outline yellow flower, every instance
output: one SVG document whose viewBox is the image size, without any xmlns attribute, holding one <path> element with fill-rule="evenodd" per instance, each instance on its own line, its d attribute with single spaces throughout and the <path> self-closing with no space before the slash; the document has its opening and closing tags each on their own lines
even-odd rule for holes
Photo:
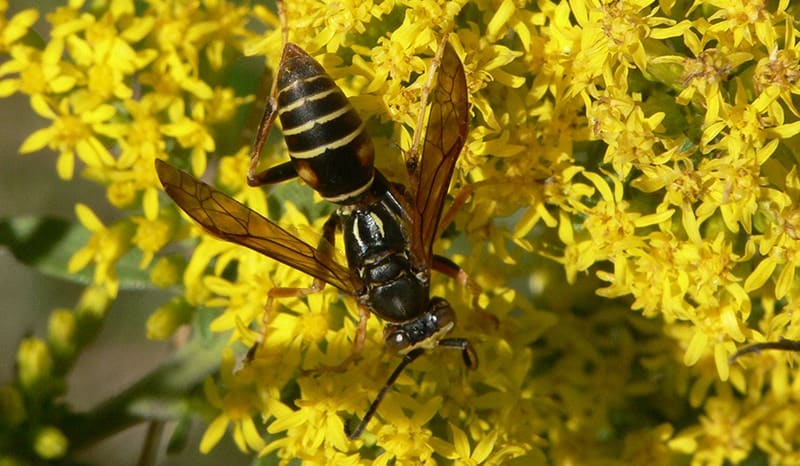
<svg viewBox="0 0 800 466">
<path fill-rule="evenodd" d="M 707 1 L 708 6 L 720 8 L 707 19 L 711 25 L 708 29 L 708 33 L 717 36 L 722 40 L 729 42 L 734 46 L 740 46 L 742 41 L 749 45 L 754 45 L 757 41 L 767 48 L 772 48 L 776 42 L 775 29 L 772 25 L 774 17 L 760 0 L 740 0 L 736 1 L 720 0 Z M 789 1 L 783 0 L 777 6 L 776 11 L 784 11 L 788 5 Z"/>
<path fill-rule="evenodd" d="M 276 418 L 266 430 L 271 433 L 285 432 L 285 438 L 266 447 L 261 453 L 265 454 L 278 446 L 287 457 L 308 457 L 313 458 L 323 452 L 348 450 L 348 441 L 344 433 L 344 423 L 338 412 L 343 409 L 342 402 L 347 399 L 347 389 L 341 385 L 341 377 L 323 373 L 316 376 L 302 378 L 299 380 L 302 397 L 295 402 L 300 410 Z"/>
<path fill-rule="evenodd" d="M 120 139 L 121 155 L 118 161 L 119 166 L 123 168 L 130 168 L 135 161 L 141 158 L 146 160 L 152 165 L 154 158 L 164 158 L 166 143 L 161 136 L 159 113 L 165 109 L 167 104 L 164 100 L 152 94 L 148 94 L 137 100 L 125 100 L 124 105 L 131 119 L 125 126 L 125 133 Z"/>
<path fill-rule="evenodd" d="M 94 284 L 103 285 L 110 296 L 115 297 L 119 287 L 119 282 L 115 268 L 118 260 L 127 252 L 131 245 L 130 241 L 133 235 L 133 228 L 127 222 L 121 222 L 109 227 L 104 226 L 87 205 L 80 204 L 76 205 L 76 214 L 79 220 L 92 234 L 88 245 L 76 252 L 69 260 L 68 269 L 70 273 L 78 272 L 93 262 L 95 263 Z"/>
<path fill-rule="evenodd" d="M 75 315 L 71 309 L 56 309 L 51 313 L 48 325 L 48 342 L 54 354 L 60 359 L 65 360 L 74 356 L 78 345 L 77 336 L 77 320 Z"/>
<path fill-rule="evenodd" d="M 375 465 L 387 465 L 394 460 L 403 463 L 415 462 L 425 464 L 431 459 L 433 448 L 429 443 L 433 433 L 425 426 L 434 417 L 441 406 L 442 401 L 441 397 L 434 397 L 422 403 L 407 396 L 394 396 L 382 406 L 383 414 L 389 422 L 377 432 L 378 440 L 385 450 L 376 460 Z M 413 414 L 409 415 L 403 413 L 404 409 Z"/>
<path fill-rule="evenodd" d="M 136 232 L 131 241 L 145 253 L 140 263 L 140 268 L 146 268 L 150 263 L 154 256 L 169 240 L 172 236 L 172 226 L 170 222 L 160 219 L 152 221 L 142 217 L 133 217 L 132 220 L 136 227 Z"/>
<path fill-rule="evenodd" d="M 470 465 L 487 464 L 499 464 L 505 455 L 494 455 L 490 456 L 498 439 L 496 433 L 491 433 L 480 440 L 474 448 L 471 447 L 466 433 L 453 424 L 449 426 L 453 439 L 453 445 L 440 446 L 437 450 L 448 458 L 456 460 L 455 464 L 466 466 Z M 523 452 L 522 449 L 518 449 L 516 456 Z M 511 456 L 512 451 L 508 451 L 504 454 Z"/>
<path fill-rule="evenodd" d="M 0 0 L 0 30 L 0 53 L 5 53 L 18 41 L 24 37 L 28 32 L 30 27 L 36 22 L 39 16 L 39 12 L 33 8 L 26 9 L 16 13 L 11 19 L 6 19 L 6 14 L 8 10 L 8 0 Z"/>
<path fill-rule="evenodd" d="M 147 321 L 147 338 L 157 340 L 166 340 L 172 336 L 179 326 L 189 323 L 192 315 L 192 309 L 181 297 L 175 297 L 171 301 L 155 310 L 150 316 Z"/>
<path fill-rule="evenodd" d="M 0 414 L 2 417 L 4 425 L 14 429 L 25 421 L 27 417 L 26 409 L 23 400 L 22 395 L 18 389 L 9 385 L 0 386 Z"/>
<path fill-rule="evenodd" d="M 252 380 L 244 377 L 234 377 L 232 373 L 233 355 L 227 349 L 223 356 L 223 364 L 220 372 L 223 376 L 220 388 L 211 378 L 205 379 L 204 390 L 207 399 L 214 407 L 220 410 L 220 414 L 210 423 L 200 443 L 200 452 L 208 453 L 216 445 L 232 424 L 232 430 L 233 438 L 238 448 L 243 452 L 262 449 L 263 445 L 263 440 L 253 419 L 253 413 L 262 405 L 257 396 L 252 390 Z"/>
<path fill-rule="evenodd" d="M 735 463 L 743 461 L 752 447 L 753 433 L 748 427 L 753 421 L 762 415 L 763 410 L 755 409 L 748 412 L 743 411 L 744 406 L 734 403 L 730 390 L 726 390 L 718 396 L 707 400 L 705 413 L 701 419 L 701 424 L 696 428 L 691 428 L 677 434 L 675 439 L 670 442 L 673 448 L 680 449 L 686 453 L 693 452 L 696 461 L 708 464 L 720 464 L 724 461 Z"/>
<path fill-rule="evenodd" d="M 39 115 L 53 121 L 50 127 L 35 131 L 25 140 L 20 148 L 20 152 L 25 153 L 34 152 L 46 146 L 59 152 L 58 173 L 65 180 L 73 177 L 75 154 L 90 167 L 110 166 L 114 164 L 112 156 L 98 138 L 98 134 L 109 128 L 106 123 L 115 116 L 116 111 L 112 106 L 104 104 L 94 105 L 87 100 L 85 94 L 75 92 L 69 99 L 62 99 L 55 110 L 43 97 L 33 95 L 31 104 Z"/>
<path fill-rule="evenodd" d="M 191 116 L 186 115 L 183 101 L 176 100 L 168 109 L 171 123 L 162 125 L 161 129 L 164 134 L 175 138 L 183 148 L 191 149 L 192 168 L 196 175 L 202 174 L 206 168 L 206 156 L 208 152 L 215 150 L 215 142 L 204 123 L 205 113 L 202 106 L 193 107 Z"/>
<path fill-rule="evenodd" d="M 796 115 L 800 114 L 791 99 L 791 95 L 800 92 L 800 62 L 798 58 L 800 43 L 796 36 L 797 32 L 795 28 L 789 27 L 785 29 L 784 48 L 773 47 L 768 56 L 762 57 L 756 65 L 754 72 L 754 87 L 757 92 L 764 92 L 772 88 L 777 88 L 780 95 L 781 102 Z M 780 111 L 781 107 L 776 105 L 776 110 Z"/>
<path fill-rule="evenodd" d="M 166 288 L 174 285 L 178 283 L 186 266 L 186 261 L 183 256 L 171 255 L 172 256 L 162 257 L 156 261 L 151 268 L 150 279 L 153 284 L 160 288 Z"/>
</svg>

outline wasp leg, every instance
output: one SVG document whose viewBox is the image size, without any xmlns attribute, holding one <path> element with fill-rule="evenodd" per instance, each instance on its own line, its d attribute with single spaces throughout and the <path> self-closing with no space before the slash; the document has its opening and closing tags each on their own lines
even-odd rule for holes
<svg viewBox="0 0 800 466">
<path fill-rule="evenodd" d="M 269 168 L 261 172 L 257 172 L 262 150 L 278 114 L 277 95 L 277 77 L 279 73 L 273 73 L 273 81 L 263 115 L 258 127 L 255 139 L 250 152 L 250 164 L 247 177 L 248 186 L 260 186 L 280 182 L 297 176 L 296 172 L 289 162 Z M 282 41 L 284 49 L 279 66 L 279 70 L 283 68 L 286 50 L 285 46 L 288 42 L 288 23 L 283 2 L 279 0 L 277 3 L 278 13 L 281 25 Z"/>
<path fill-rule="evenodd" d="M 244 359 L 245 363 L 249 363 L 253 360 L 258 349 L 263 343 L 265 339 L 268 326 L 272 316 L 273 308 L 273 304 L 276 299 L 291 298 L 291 297 L 300 298 L 322 291 L 326 283 L 322 279 L 315 278 L 310 287 L 301 288 L 293 287 L 274 287 L 269 290 L 263 312 L 261 329 L 256 341 L 247 353 Z M 334 246 L 335 236 L 335 232 L 339 225 L 339 218 L 336 212 L 333 212 L 323 226 L 323 235 L 316 249 L 325 255 L 332 255 Z"/>
<path fill-rule="evenodd" d="M 260 173 L 257 172 L 260 159 L 260 155 L 271 130 L 273 124 L 278 114 L 277 109 L 277 73 L 274 73 L 270 94 L 266 104 L 263 116 L 258 126 L 255 139 L 251 147 L 250 154 L 250 164 L 247 176 L 247 181 L 250 186 L 260 186 L 271 181 L 262 181 L 271 177 L 267 173 L 273 169 L 268 169 Z M 278 68 L 283 67 L 283 58 Z M 272 182 L 282 181 L 280 178 Z M 280 165 L 272 168 L 282 167 Z"/>
<path fill-rule="evenodd" d="M 310 375 L 325 372 L 343 372 L 354 362 L 360 358 L 364 345 L 366 337 L 366 330 L 368 319 L 371 314 L 368 309 L 359 304 L 359 321 L 353 343 L 353 347 L 350 355 L 337 365 L 324 365 L 311 369 L 303 370 L 301 375 Z"/>
<path fill-rule="evenodd" d="M 311 286 L 306 288 L 288 287 L 274 287 L 269 290 L 267 294 L 267 299 L 263 309 L 261 327 L 258 335 L 255 341 L 241 360 L 237 361 L 234 372 L 237 372 L 251 363 L 255 358 L 257 352 L 261 347 L 266 339 L 267 329 L 273 314 L 273 304 L 276 299 L 280 299 L 293 297 L 300 298 L 322 291 L 325 286 L 325 282 L 319 279 L 314 279 Z"/>
<path fill-rule="evenodd" d="M 353 348 L 350 355 L 338 365 L 326 369 L 328 370 L 339 371 L 343 371 L 352 363 L 359 358 L 363 350 L 366 334 L 367 323 L 370 313 L 367 308 L 359 304 L 359 321 L 353 343 Z"/>
<path fill-rule="evenodd" d="M 468 273 L 448 258 L 438 255 L 433 255 L 432 268 L 437 271 L 446 275 L 468 289 L 472 295 L 471 307 L 479 314 L 479 317 L 491 323 L 489 324 L 496 329 L 499 325 L 498 318 L 491 314 L 481 307 L 479 302 L 482 289 L 469 275 Z M 467 361 L 465 352 L 465 362 Z M 475 353 L 470 349 L 473 355 Z"/>
<path fill-rule="evenodd" d="M 262 150 L 277 116 L 277 78 L 273 78 L 273 82 L 269 98 L 265 107 L 264 113 L 258 127 L 255 139 L 251 147 L 250 156 L 250 165 L 248 170 L 247 179 L 248 185 L 253 186 L 260 186 L 267 184 L 279 182 L 297 176 L 296 172 L 289 162 L 272 167 L 258 173 L 258 167 Z M 283 58 L 280 65 L 283 66 Z"/>
<path fill-rule="evenodd" d="M 469 274 L 451 260 L 443 256 L 437 255 L 433 255 L 432 268 L 437 271 L 451 278 L 461 285 L 467 288 L 473 296 L 473 306 L 478 309 L 480 308 L 477 302 L 483 290 L 469 275 Z"/>
<path fill-rule="evenodd" d="M 462 358 L 464 363 L 467 368 L 472 370 L 477 369 L 479 362 L 477 354 L 469 341 L 462 338 L 446 338 L 448 339 L 443 339 L 438 342 L 438 346 L 449 348 L 460 349 L 462 353 Z"/>
</svg>

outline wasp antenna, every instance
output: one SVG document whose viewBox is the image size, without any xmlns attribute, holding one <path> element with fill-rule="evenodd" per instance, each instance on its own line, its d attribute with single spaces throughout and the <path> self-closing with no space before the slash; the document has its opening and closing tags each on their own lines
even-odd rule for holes
<svg viewBox="0 0 800 466">
<path fill-rule="evenodd" d="M 347 422 L 345 425 L 345 433 L 349 440 L 353 440 L 358 439 L 361 435 L 369 422 L 375 414 L 379 405 L 387 393 L 394 384 L 399 376 L 405 368 L 426 351 L 422 348 L 417 348 L 404 355 L 403 359 L 398 365 L 387 380 L 382 388 L 356 427 L 351 431 Z"/>
<path fill-rule="evenodd" d="M 451 348 L 461 350 L 463 362 L 467 368 L 472 370 L 477 369 L 479 362 L 477 354 L 469 341 L 462 338 L 449 338 L 447 339 L 443 339 L 438 342 L 438 345 L 442 347 Z"/>
<path fill-rule="evenodd" d="M 740 349 L 729 359 L 729 364 L 732 364 L 739 357 L 746 354 L 755 353 L 759 353 L 763 350 L 775 350 L 800 352 L 800 341 L 781 338 L 778 342 L 766 342 L 753 344 Z"/>
</svg>

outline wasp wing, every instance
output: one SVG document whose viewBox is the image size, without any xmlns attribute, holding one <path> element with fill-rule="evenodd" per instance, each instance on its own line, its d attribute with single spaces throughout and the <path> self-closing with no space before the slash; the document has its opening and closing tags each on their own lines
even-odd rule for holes
<svg viewBox="0 0 800 466">
<path fill-rule="evenodd" d="M 335 261 L 330 257 L 239 202 L 206 184 L 160 160 L 156 160 L 155 166 L 159 178 L 166 192 L 184 212 L 215 236 L 221 239 L 245 246 L 268 257 L 322 280 L 347 293 L 353 294 L 359 285 L 348 269 Z"/>
<path fill-rule="evenodd" d="M 416 174 L 418 178 L 417 191 L 414 195 L 419 219 L 414 223 L 416 246 L 423 249 L 422 253 L 430 264 L 432 256 L 433 243 L 436 238 L 444 202 L 457 159 L 466 140 L 468 125 L 468 96 L 464 66 L 451 45 L 445 42 L 432 99 L 421 160 Z"/>
</svg>

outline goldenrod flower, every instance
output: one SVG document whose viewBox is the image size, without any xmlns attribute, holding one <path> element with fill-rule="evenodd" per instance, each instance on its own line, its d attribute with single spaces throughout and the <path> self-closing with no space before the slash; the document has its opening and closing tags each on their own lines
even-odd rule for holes
<svg viewBox="0 0 800 466">
<path fill-rule="evenodd" d="M 205 394 L 209 402 L 221 412 L 210 424 L 200 443 L 200 451 L 209 452 L 231 425 L 233 437 L 237 445 L 242 451 L 257 450 L 263 447 L 263 439 L 257 428 L 253 419 L 253 411 L 262 408 L 262 404 L 258 398 L 257 392 L 253 391 L 254 381 L 244 375 L 234 378 L 232 370 L 233 357 L 230 351 L 226 351 L 223 358 L 223 368 L 227 369 L 222 377 L 221 381 L 224 385 L 225 392 L 221 393 L 212 379 L 206 379 L 204 386 Z M 267 404 L 263 407 L 274 407 L 274 404 Z"/>
<path fill-rule="evenodd" d="M 119 286 L 116 270 L 116 262 L 129 250 L 133 233 L 131 225 L 124 222 L 118 223 L 111 227 L 105 227 L 88 206 L 79 203 L 76 207 L 77 217 L 87 230 L 93 233 L 89 244 L 75 253 L 70 259 L 68 269 L 70 273 L 78 272 L 91 263 L 95 263 L 94 282 L 99 285 L 103 285 L 110 296 L 116 296 Z"/>
<path fill-rule="evenodd" d="M 0 0 L 0 14 L 2 14 L 2 18 L 0 18 L 0 52 L 7 53 L 12 46 L 25 36 L 28 32 L 30 27 L 35 23 L 39 16 L 39 12 L 35 9 L 31 8 L 18 12 L 11 19 L 6 18 L 9 5 L 7 0 Z"/>
<path fill-rule="evenodd" d="M 73 175 L 76 154 L 87 166 L 95 168 L 112 165 L 114 161 L 110 153 L 99 140 L 96 133 L 103 133 L 107 124 L 115 115 L 116 111 L 112 106 L 105 104 L 93 105 L 87 94 L 75 92 L 70 98 L 61 100 L 56 110 L 43 98 L 34 94 L 32 98 L 32 106 L 40 116 L 53 120 L 53 124 L 47 128 L 36 131 L 23 142 L 20 151 L 26 153 L 36 151 L 46 146 L 59 152 L 58 173 L 63 179 L 70 179 Z"/>
<path fill-rule="evenodd" d="M 156 287 L 163 288 L 167 288 L 176 284 L 181 280 L 181 277 L 186 265 L 186 259 L 182 256 L 172 255 L 170 256 L 162 257 L 156 261 L 151 268 L 150 276 L 150 280 Z"/>
</svg>

